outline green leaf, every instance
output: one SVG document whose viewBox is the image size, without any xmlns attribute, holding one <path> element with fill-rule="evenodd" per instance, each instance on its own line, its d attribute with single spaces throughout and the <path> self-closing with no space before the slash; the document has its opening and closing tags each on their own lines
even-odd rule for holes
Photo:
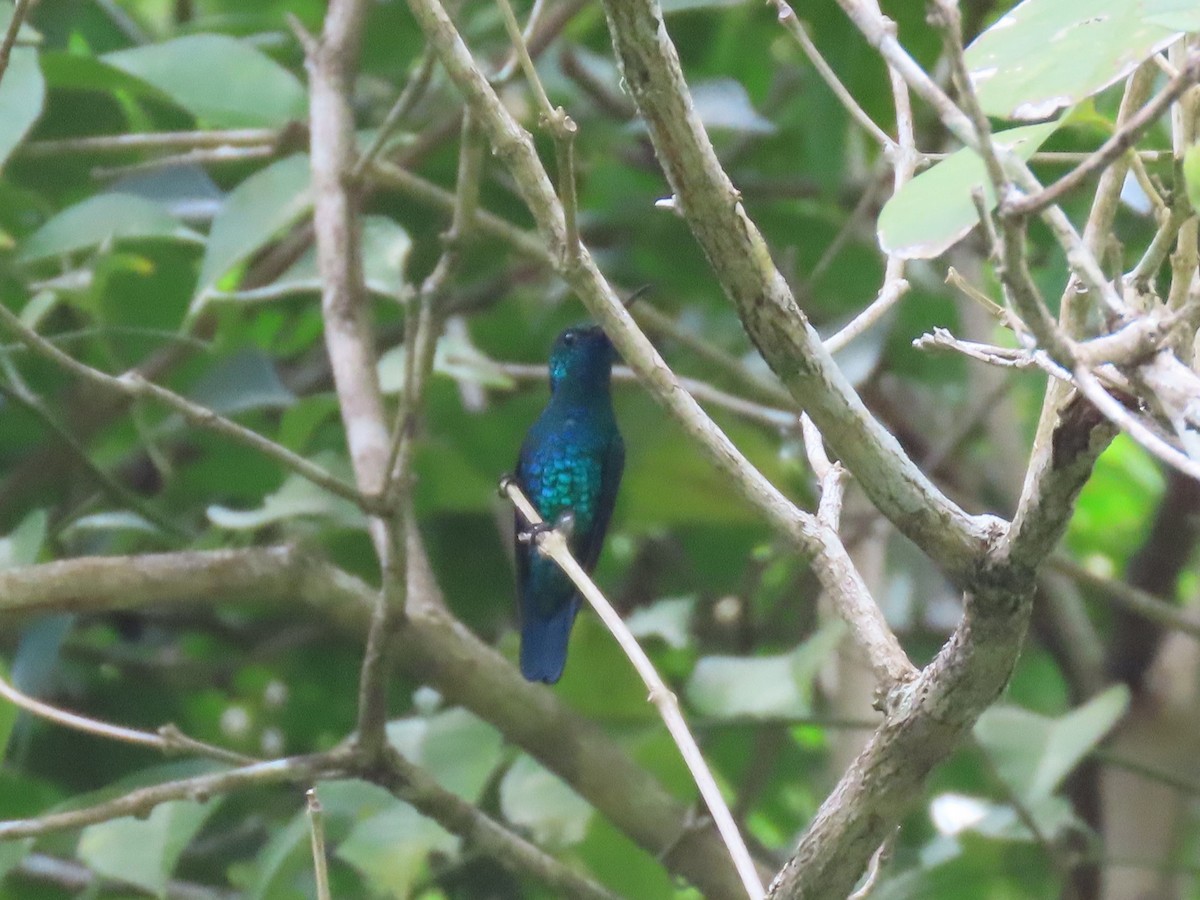
<svg viewBox="0 0 1200 900">
<path fill-rule="evenodd" d="M 135 512 L 121 510 L 100 512 L 81 517 L 73 521 L 61 531 L 63 535 L 80 536 L 87 533 L 108 533 L 133 532 L 145 534 L 161 534 L 161 528 Z"/>
<path fill-rule="evenodd" d="M 255 876 L 246 893 L 247 900 L 271 900 L 285 891 L 284 882 L 299 869 L 311 867 L 310 844 L 310 824 L 306 814 L 302 813 L 293 818 L 287 826 L 275 832 L 259 852 L 255 869 Z"/>
<path fill-rule="evenodd" d="M 219 362 L 196 382 L 189 392 L 189 397 L 200 405 L 227 416 L 257 409 L 280 409 L 289 407 L 298 399 L 281 381 L 271 358 L 256 348 L 246 348 Z"/>
<path fill-rule="evenodd" d="M 770 134 L 776 132 L 776 126 L 769 120 L 760 115 L 754 108 L 745 87 L 737 80 L 724 78 L 700 82 L 693 86 L 692 93 L 694 108 L 706 128 L 753 134 Z"/>
<path fill-rule="evenodd" d="M 0 700 L 0 762 L 4 759 L 11 734 L 19 715 L 19 708 L 6 700 Z M 4 660 L 0 659 L 0 676 L 6 681 L 11 682 L 9 672 Z"/>
<path fill-rule="evenodd" d="M 249 43 L 228 36 L 215 34 L 195 34 L 160 43 L 109 53 L 102 58 L 105 62 L 139 78 L 159 89 L 203 123 L 220 128 L 277 127 L 306 116 L 307 102 L 304 88 L 296 77 Z"/>
<path fill-rule="evenodd" d="M 20 142 L 40 115 L 43 107 L 45 95 L 45 83 L 39 64 L 39 54 L 35 45 L 42 43 L 42 35 L 30 26 L 27 21 L 22 21 L 18 30 L 17 42 L 10 52 L 8 66 L 0 83 L 0 171 L 12 151 Z M 7 0 L 0 0 L 0 35 L 6 33 L 14 13 L 13 4 Z"/>
<path fill-rule="evenodd" d="M 686 695 L 690 704 L 701 714 L 720 717 L 802 717 L 812 713 L 813 682 L 819 668 L 841 639 L 845 626 L 839 621 L 832 621 L 824 625 L 793 652 L 781 655 L 753 657 L 705 657 L 698 662 L 687 685 Z"/>
<path fill-rule="evenodd" d="M 980 35 L 966 50 L 966 60 L 981 106 L 988 115 L 1024 120 L 1045 118 L 1125 77 L 1141 62 L 1168 45 L 1179 32 L 1145 20 L 1142 0 L 1108 0 L 1100 5 L 1093 0 L 1024 0 Z"/>
<path fill-rule="evenodd" d="M 1200 212 L 1200 145 L 1193 145 L 1187 149 L 1183 162 L 1183 171 L 1188 199 L 1194 210 Z"/>
<path fill-rule="evenodd" d="M 516 385 L 515 380 L 497 363 L 462 336 L 447 334 L 439 338 L 435 350 L 433 371 L 459 382 L 504 390 L 512 390 Z M 386 395 L 398 393 L 403 389 L 405 369 L 405 349 L 403 345 L 398 345 L 385 352 L 378 361 L 378 368 L 381 388 Z"/>
<path fill-rule="evenodd" d="M 397 898 L 410 897 L 412 886 L 423 871 L 428 853 L 435 851 L 449 854 L 457 851 L 458 839 L 408 805 L 395 801 L 389 808 L 358 823 L 337 849 L 336 855 L 364 875 L 377 890 Z"/>
<path fill-rule="evenodd" d="M 45 223 L 24 242 L 18 255 L 18 260 L 26 263 L 64 255 L 106 244 L 124 240 L 157 238 L 202 244 L 204 240 L 202 236 L 182 224 L 157 203 L 131 194 L 107 193 L 91 197 L 60 212 Z"/>
<path fill-rule="evenodd" d="M 78 857 L 96 873 L 123 883 L 137 885 L 158 896 L 165 896 L 166 885 L 183 851 L 210 815 L 216 811 L 222 797 L 203 803 L 188 801 L 172 801 L 159 805 L 144 819 L 125 817 L 89 826 L 81 834 L 77 850 Z"/>
<path fill-rule="evenodd" d="M 1115 685 L 1060 718 L 1050 718 L 1016 707 L 996 706 L 986 711 L 976 724 L 974 734 L 994 762 L 1001 777 L 1026 802 L 1033 803 L 1051 795 L 1076 766 L 1104 737 L 1126 712 L 1130 699 L 1129 689 L 1123 685 Z"/>
<path fill-rule="evenodd" d="M 1169 29 L 1186 32 L 1200 32 L 1200 9 L 1194 0 L 1143 0 L 1143 21 Z"/>
<path fill-rule="evenodd" d="M 269 165 L 245 180 L 227 196 L 211 227 L 196 290 L 197 297 L 202 297 L 236 264 L 248 258 L 280 232 L 307 214 L 312 205 L 309 160 L 306 154 L 297 154 Z"/>
<path fill-rule="evenodd" d="M 15 46 L 11 52 L 8 66 L 0 83 L 0 169 L 23 139 L 42 113 L 45 95 L 45 85 L 38 61 L 38 53 L 33 47 Z M 0 11 L 0 20 L 7 22 L 11 17 L 11 6 L 6 6 L 8 16 Z"/>
<path fill-rule="evenodd" d="M 503 814 L 509 821 L 531 832 L 535 843 L 552 848 L 571 846 L 583 840 L 592 814 L 592 807 L 564 782 L 527 755 L 521 754 L 505 774 L 500 786 L 500 803 Z"/>
<path fill-rule="evenodd" d="M 411 247 L 411 240 L 407 232 L 398 224 L 385 216 L 364 216 L 361 243 L 362 247 L 365 287 L 377 295 L 398 298 L 403 290 L 406 264 Z M 319 292 L 321 287 L 315 248 L 310 248 L 287 271 L 271 284 L 260 288 L 217 294 L 215 299 L 243 302 L 265 302 L 305 293 Z"/>
<path fill-rule="evenodd" d="M 639 639 L 654 637 L 660 638 L 669 646 L 676 649 L 683 649 L 688 645 L 691 633 L 690 628 L 696 600 L 694 596 L 660 599 L 649 606 L 638 608 L 626 619 L 626 624 L 632 634 Z"/>
<path fill-rule="evenodd" d="M 885 204 L 878 221 L 879 242 L 884 252 L 908 259 L 936 257 L 965 236 L 979 221 L 971 195 L 973 190 L 982 187 L 987 208 L 994 209 L 996 201 L 981 158 L 970 148 L 962 148 L 911 180 Z M 1022 159 L 1028 160 L 1058 126 L 1057 121 L 998 132 L 993 136 L 996 143 L 1011 150 Z"/>
<path fill-rule="evenodd" d="M 47 537 L 48 518 L 45 510 L 35 510 L 26 516 L 14 530 L 0 540 L 0 570 L 36 564 Z"/>
<path fill-rule="evenodd" d="M 256 530 L 302 517 L 317 517 L 331 524 L 347 528 L 360 528 L 365 524 L 362 512 L 350 500 L 331 494 L 298 474 L 288 476 L 278 490 L 266 496 L 260 508 L 249 510 L 236 510 L 218 505 L 208 506 L 207 517 L 218 527 L 234 530 Z M 331 468 L 329 464 L 339 462 L 330 454 L 323 454 L 315 460 L 327 468 Z"/>
</svg>

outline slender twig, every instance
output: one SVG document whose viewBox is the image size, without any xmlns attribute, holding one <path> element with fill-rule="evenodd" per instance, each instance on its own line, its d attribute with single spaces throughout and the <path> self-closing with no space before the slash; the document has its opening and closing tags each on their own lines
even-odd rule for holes
<svg viewBox="0 0 1200 900">
<path fill-rule="evenodd" d="M 777 10 L 778 20 L 799 45 L 807 58 L 854 121 L 886 151 L 894 150 L 896 145 L 889 135 L 873 121 L 838 77 L 812 41 L 803 22 L 798 18 L 787 0 L 772 0 Z"/>
<path fill-rule="evenodd" d="M 756 867 L 725 801 L 683 717 L 676 697 L 661 679 L 647 656 L 615 610 L 571 554 L 564 535 L 555 529 L 537 531 L 535 539 L 538 550 L 556 563 L 571 580 L 596 611 L 634 666 L 650 693 L 649 699 L 656 706 L 692 775 L 736 866 L 748 896 L 756 900 L 765 895 Z M 514 481 L 506 479 L 501 488 L 530 528 L 537 528 L 545 523 Z"/>
<path fill-rule="evenodd" d="M 332 900 L 329 882 L 322 807 L 315 790 L 311 788 L 306 791 L 306 809 L 309 821 L 316 890 L 318 900 Z"/>
<path fill-rule="evenodd" d="M 29 853 L 18 863 L 13 873 L 31 881 L 50 883 L 64 890 L 75 892 L 80 896 L 94 896 L 98 884 L 108 885 L 112 882 L 121 880 L 110 875 L 101 876 L 81 864 L 42 853 Z M 238 900 L 243 894 L 203 885 L 172 879 L 163 886 L 162 900 Z"/>
<path fill-rule="evenodd" d="M 509 0 L 496 0 L 522 69 L 539 105 L 541 123 L 550 133 L 555 143 L 557 170 L 559 181 L 559 199 L 563 209 L 565 237 L 564 250 L 564 263 L 569 266 L 577 261 L 580 251 L 580 244 L 577 220 L 577 201 L 574 168 L 574 141 L 578 130 L 575 123 L 562 107 L 555 107 L 551 102 L 539 77 Z"/>
<path fill-rule="evenodd" d="M 795 411 L 766 406 L 724 391 L 706 382 L 695 379 L 680 377 L 679 384 L 699 401 L 726 410 L 746 419 L 778 429 L 790 429 L 796 426 L 798 415 Z M 545 381 L 548 377 L 546 365 L 532 365 L 512 363 L 497 363 L 498 370 L 512 378 L 523 381 Z M 638 375 L 626 366 L 616 366 L 613 370 L 613 381 L 621 383 L 638 383 Z"/>
<path fill-rule="evenodd" d="M 888 839 L 881 843 L 871 858 L 861 886 L 848 896 L 846 900 L 867 900 L 877 884 L 881 873 L 890 858 L 899 828 Z"/>
<path fill-rule="evenodd" d="M 553 896 L 584 900 L 619 900 L 615 895 L 588 877 L 575 871 L 504 826 L 476 807 L 440 785 L 428 771 L 413 764 L 394 751 L 389 751 L 385 758 L 386 770 L 372 778 L 400 799 L 463 839 L 464 844 L 488 854 L 503 867 L 520 876 L 531 876 L 552 890 Z"/>
<path fill-rule="evenodd" d="M 15 0 L 12 15 L 6 31 L 0 44 L 0 80 L 2 80 L 8 66 L 11 52 L 15 43 L 22 24 L 31 5 L 31 0 Z"/>
<path fill-rule="evenodd" d="M 356 161 L 351 172 L 351 179 L 358 182 L 372 164 L 395 129 L 409 114 L 424 95 L 432 76 L 435 60 L 434 54 L 426 53 L 422 57 L 415 71 L 408 81 L 376 132 L 371 142 Z"/>
<path fill-rule="evenodd" d="M 1195 54 L 1187 59 L 1183 67 L 1155 97 L 1119 127 L 1107 141 L 1069 173 L 1037 193 L 1012 200 L 1009 205 L 1012 212 L 1019 215 L 1033 215 L 1059 202 L 1061 198 L 1092 176 L 1100 172 L 1125 153 L 1160 117 L 1170 106 L 1200 78 L 1200 54 Z"/>
<path fill-rule="evenodd" d="M 94 167 L 89 174 L 94 180 L 108 180 L 180 166 L 203 166 L 226 163 L 240 163 L 250 160 L 270 158 L 276 154 L 276 147 L 270 145 L 240 147 L 221 147 L 196 149 L 180 154 L 167 155 L 127 165 Z"/>
<path fill-rule="evenodd" d="M 112 393 L 135 399 L 153 399 L 181 414 L 190 424 L 213 431 L 259 452 L 331 493 L 351 501 L 366 511 L 376 509 L 378 504 L 320 466 L 243 426 L 148 380 L 135 370 L 114 376 L 81 363 L 57 348 L 53 343 L 26 326 L 15 313 L 0 303 L 0 319 L 29 349 L 75 375 Z"/>
<path fill-rule="evenodd" d="M 131 133 L 36 141 L 25 144 L 19 152 L 26 157 L 41 157 L 64 154 L 87 154 L 144 150 L 194 149 L 218 147 L 250 147 L 269 146 L 276 143 L 279 133 L 273 129 L 238 129 L 229 130 Z"/>
<path fill-rule="evenodd" d="M 1083 586 L 1092 589 L 1108 598 L 1113 604 L 1160 625 L 1200 640 L 1200 618 L 1194 612 L 1182 609 L 1127 582 L 1101 576 L 1063 556 L 1053 556 L 1048 561 L 1049 567 Z"/>
<path fill-rule="evenodd" d="M 193 752 L 215 759 L 240 765 L 255 762 L 252 758 L 217 746 L 204 743 L 183 735 L 174 725 L 167 725 L 160 728 L 157 733 L 146 732 L 108 723 L 63 710 L 23 693 L 0 676 L 0 696 L 22 709 L 38 717 L 62 726 L 120 742 L 150 747 L 167 754 L 178 753 L 182 751 Z"/>
<path fill-rule="evenodd" d="M 0 841 L 39 836 L 66 830 L 78 829 L 93 824 L 127 816 L 145 816 L 162 803 L 178 800 L 197 800 L 254 786 L 284 783 L 310 783 L 318 778 L 338 778 L 350 774 L 350 757 L 343 749 L 327 753 L 287 758 L 251 764 L 218 773 L 203 775 L 133 790 L 112 800 L 90 806 L 23 820 L 0 821 Z"/>
<path fill-rule="evenodd" d="M 9 384 L 0 383 L 0 393 L 28 410 L 62 441 L 84 470 L 111 499 L 133 511 L 146 520 L 176 538 L 191 538 L 191 532 L 160 511 L 145 498 L 132 491 L 92 459 L 86 448 L 74 434 L 55 416 L 42 399 L 32 394 L 25 386 L 11 380 Z"/>
</svg>

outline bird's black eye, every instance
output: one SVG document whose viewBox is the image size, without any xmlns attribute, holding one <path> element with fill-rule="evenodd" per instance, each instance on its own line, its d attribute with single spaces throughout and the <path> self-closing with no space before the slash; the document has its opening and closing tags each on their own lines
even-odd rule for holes
<svg viewBox="0 0 1200 900">
<path fill-rule="evenodd" d="M 577 339 L 577 333 L 573 331 L 566 331 L 562 337 L 563 343 L 568 346 L 573 345 Z"/>
</svg>

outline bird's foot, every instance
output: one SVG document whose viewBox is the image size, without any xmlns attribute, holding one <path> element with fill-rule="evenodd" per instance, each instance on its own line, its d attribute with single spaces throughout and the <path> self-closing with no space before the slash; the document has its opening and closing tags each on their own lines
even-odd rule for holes
<svg viewBox="0 0 1200 900">
<path fill-rule="evenodd" d="M 543 521 L 529 526 L 518 533 L 517 538 L 519 542 L 527 544 L 536 544 L 538 539 L 541 535 L 553 532 L 558 532 L 569 538 L 573 531 L 575 523 L 574 513 L 570 511 L 564 511 L 552 522 Z"/>
</svg>

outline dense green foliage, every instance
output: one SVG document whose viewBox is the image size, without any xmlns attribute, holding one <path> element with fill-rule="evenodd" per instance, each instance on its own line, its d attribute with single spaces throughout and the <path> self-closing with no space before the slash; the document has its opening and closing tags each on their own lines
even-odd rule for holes
<svg viewBox="0 0 1200 900">
<path fill-rule="evenodd" d="M 0 83 L 0 302 L 78 360 L 109 373 L 150 365 L 153 379 L 348 479 L 347 447 L 324 351 L 316 260 L 306 223 L 311 213 L 304 56 L 284 14 L 319 32 L 325 5 L 312 0 L 78 1 L 39 4 Z M 841 709 L 828 673 L 844 631 L 819 610 L 817 581 L 634 382 L 616 386 L 617 414 L 628 450 L 625 480 L 597 577 L 674 688 L 756 851 L 781 862 L 834 783 L 865 705 Z M 299 543 L 375 585 L 380 571 L 361 512 L 249 448 L 193 425 L 153 401 L 129 407 L 3 336 L 0 351 L 0 566 L 83 556 Z M 151 731 L 169 721 L 196 738 L 264 758 L 327 750 L 354 730 L 362 635 L 336 632 L 314 610 L 203 599 L 134 613 L 51 617 L 0 624 L 0 662 L 24 691 L 100 719 Z M 890 170 L 764 4 L 667 0 L 668 26 L 721 159 L 816 327 L 831 332 L 874 299 L 884 274 L 875 222 L 890 188 Z M 556 333 L 585 314 L 545 269 L 491 235 L 473 234 L 449 283 L 448 300 L 462 315 L 440 341 L 416 447 L 415 510 L 447 605 L 472 631 L 516 660 L 508 507 L 494 491 L 545 397 L 545 384 L 509 364 L 541 364 Z M 1015 808 L 1056 845 L 1103 851 L 1061 786 L 1126 709 L 1119 684 L 1087 702 L 1042 626 L 1032 635 L 1006 696 L 912 805 L 877 897 L 991 897 L 1054 896 L 1064 874 Z M 938 325 L 974 338 L 1003 341 L 943 276 L 982 258 L 971 238 L 944 257 L 910 267 L 911 291 L 892 315 L 837 356 L 862 395 L 918 462 L 935 460 L 938 483 L 969 511 L 1012 514 L 1045 380 L 1030 371 L 994 373 L 954 355 L 914 349 L 911 341 Z M 550 95 L 576 119 L 582 238 L 614 284 L 654 286 L 646 303 L 755 371 L 765 371 L 682 219 L 654 205 L 670 193 L 617 76 L 601 5 L 581 4 L 538 65 Z M 83 895 L 17 868 L 27 851 L 76 861 L 110 882 L 90 897 L 163 896 L 168 877 L 266 900 L 314 896 L 303 791 L 277 786 L 164 805 L 144 820 L 126 818 L 0 847 L 0 899 L 38 900 Z M 398 677 L 391 683 L 392 743 L 457 793 L 629 898 L 696 895 L 477 715 L 446 706 L 431 689 Z M 545 889 L 509 874 L 379 787 L 345 780 L 322 784 L 334 897 L 540 897 Z M 0 704 L 0 820 L 26 817 L 213 768 L 51 725 Z M 432 270 L 450 213 L 382 181 L 367 181 L 363 246 L 383 384 L 391 404 L 403 381 L 404 292 Z M 605 728 L 684 802 L 696 792 L 632 669 L 594 616 L 583 613 L 557 696 Z M 1135 443 L 1120 437 L 1105 454 L 1079 500 L 1063 551 L 1102 574 L 1119 576 L 1146 539 L 1166 479 Z M 958 618 L 958 596 L 924 557 L 851 503 L 842 533 L 876 543 L 881 563 L 872 589 L 917 665 L 928 662 Z M 371 2 L 354 105 L 365 145 L 419 65 L 424 43 L 405 3 Z M 435 66 L 428 90 L 385 142 L 382 156 L 452 191 L 458 157 L 460 98 Z M 880 219 L 884 246 L 951 245 L 975 221 L 963 175 L 948 164 Z M 799 9 L 819 47 L 867 113 L 890 133 L 894 115 L 885 66 L 831 0 Z M 712 417 L 778 487 L 808 506 L 816 495 L 798 432 L 713 406 Z M 1065 121 L 1038 129 L 1026 152 L 1094 150 L 1112 130 L 1120 93 L 1119 59 L 1094 83 L 1077 86 Z M 259 136 L 219 157 L 209 150 L 52 145 L 77 137 L 253 128 Z M 455 16 L 479 63 L 498 70 L 511 47 L 492 4 L 469 3 Z M 932 68 L 942 48 L 919 3 L 885 3 L 909 52 Z M 675 338 L 650 332 L 675 371 L 737 394 L 746 388 Z M 532 223 L 499 163 L 487 153 L 480 206 L 526 229 Z M 1068 275 L 1064 256 L 1040 226 L 1033 227 L 1033 276 L 1056 299 Z M 1114 228 L 1131 266 L 1154 235 L 1154 220 L 1122 206 Z M 979 818 L 956 836 L 938 828 L 935 799 L 954 794 L 977 800 Z M 955 149 L 932 114 L 917 105 L 917 146 L 929 152 Z M 519 77 L 502 92 L 554 161 Z M 1115 618 L 1097 591 L 1085 607 L 1097 632 L 1111 645 Z M 964 11 L 971 37 L 1010 5 L 981 2 Z M 1191 816 L 1177 830 L 1182 865 L 1199 832 Z M 1145 46 L 1194 22 L 1146 24 Z M 1167 118 L 1138 147 L 1170 150 Z M 1152 177 L 1172 184 L 1171 160 L 1147 163 Z M 1080 221 L 1090 199 L 1083 190 L 1064 209 Z M 1061 163 L 1034 161 L 1044 182 L 1063 172 Z M 1184 570 L 1178 595 L 1194 595 L 1198 578 Z M 1006 97 L 988 107 L 1004 129 Z"/>
</svg>

